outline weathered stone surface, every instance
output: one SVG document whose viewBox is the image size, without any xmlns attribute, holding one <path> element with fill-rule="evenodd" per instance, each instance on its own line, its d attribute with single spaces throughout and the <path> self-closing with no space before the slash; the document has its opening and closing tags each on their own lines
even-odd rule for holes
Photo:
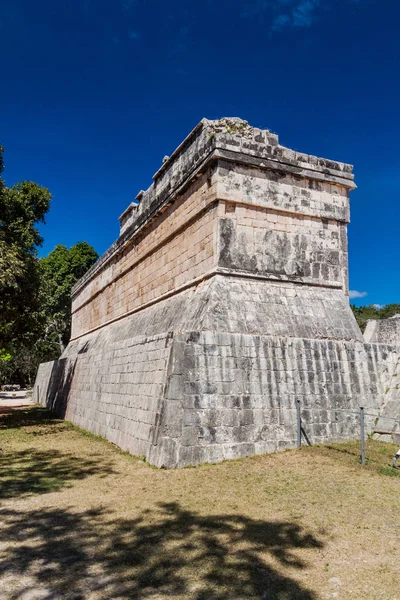
<svg viewBox="0 0 400 600">
<path fill-rule="evenodd" d="M 276 135 L 250 126 L 241 119 L 203 120 L 170 157 L 166 156 L 149 189 L 138 194 L 139 205 L 130 205 L 120 218 L 121 236 L 72 290 L 73 325 L 71 342 L 59 362 L 40 365 L 33 397 L 79 425 L 160 466 L 175 467 L 277 450 L 295 445 L 296 429 L 295 399 L 301 399 L 304 425 L 311 441 L 352 438 L 358 431 L 356 408 L 361 404 L 380 417 L 398 414 L 399 395 L 394 384 L 400 352 L 399 338 L 380 340 L 388 343 L 366 344 L 350 309 L 347 296 L 347 225 L 349 218 L 348 192 L 354 187 L 351 166 L 298 153 L 280 146 Z M 376 425 L 374 418 L 367 416 L 369 430 Z"/>
<path fill-rule="evenodd" d="M 376 433 L 376 437 L 389 441 L 393 440 L 400 444 L 400 348 L 400 315 L 396 315 L 390 318 L 378 320 L 372 320 L 368 321 L 364 336 L 367 343 L 381 347 L 388 344 L 397 346 L 396 351 L 389 350 L 393 365 L 386 373 L 384 394 L 383 392 L 379 406 L 379 417 L 374 427 Z"/>
<path fill-rule="evenodd" d="M 400 315 L 394 315 L 394 316 L 386 319 L 376 320 L 369 320 L 364 334 L 364 338 L 367 342 L 372 343 L 400 344 Z"/>
</svg>

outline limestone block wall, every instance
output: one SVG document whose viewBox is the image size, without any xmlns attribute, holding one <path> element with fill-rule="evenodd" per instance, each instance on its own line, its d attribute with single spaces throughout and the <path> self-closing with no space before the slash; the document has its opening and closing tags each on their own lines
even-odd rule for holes
<svg viewBox="0 0 400 600">
<path fill-rule="evenodd" d="M 375 436 L 385 440 L 390 440 L 395 439 L 399 444 L 400 440 L 400 353 L 395 354 L 392 352 L 393 357 L 396 359 L 392 367 L 387 373 L 385 388 L 383 396 L 379 405 L 379 418 L 374 426 Z M 369 320 L 364 335 L 366 342 L 378 345 L 383 348 L 389 345 L 400 347 L 400 315 L 396 315 L 390 318 L 378 320 Z"/>
<path fill-rule="evenodd" d="M 41 365 L 35 387 L 35 399 L 77 424 L 160 466 L 173 467 L 214 461 L 293 447 L 296 442 L 295 400 L 300 399 L 305 430 L 312 443 L 358 437 L 358 416 L 347 411 L 357 411 L 359 404 L 382 413 L 378 424 L 370 416 L 367 421 L 367 432 L 387 430 L 388 422 L 383 419 L 388 410 L 398 410 L 400 399 L 396 381 L 400 358 L 400 347 L 384 344 L 365 344 L 340 290 L 305 286 L 232 277 L 220 274 L 203 282 L 196 290 L 188 289 L 110 325 L 73 341 L 60 361 Z"/>
<path fill-rule="evenodd" d="M 64 417 L 82 427 L 105 437 L 122 448 L 140 456 L 146 455 L 157 433 L 157 427 L 163 396 L 170 346 L 170 338 L 166 335 L 145 338 L 138 337 L 111 345 L 106 349 L 80 356 L 76 361 L 75 372 L 69 394 L 70 399 Z"/>
<path fill-rule="evenodd" d="M 284 213 L 315 217 L 335 220 L 345 223 L 350 222 L 348 192 L 353 187 L 352 180 L 344 181 L 340 183 L 336 182 L 336 178 L 327 176 L 327 181 L 316 177 L 317 173 L 309 172 L 292 172 L 285 163 L 274 165 L 276 169 L 266 167 L 263 163 L 236 164 L 221 158 L 218 165 L 218 179 L 217 194 L 218 198 L 237 202 L 244 205 L 260 206 Z"/>
<path fill-rule="evenodd" d="M 150 457 L 152 445 L 157 444 L 159 420 L 165 397 L 165 387 L 170 368 L 170 356 L 173 339 L 173 332 L 187 327 L 191 328 L 201 316 L 205 305 L 204 298 L 209 285 L 207 281 L 197 289 L 197 297 L 190 289 L 158 303 L 110 325 L 78 338 L 69 344 L 61 360 L 40 365 L 34 388 L 33 399 L 61 416 L 88 430 L 105 438 L 136 455 Z"/>
<path fill-rule="evenodd" d="M 215 263 L 216 210 L 215 199 L 215 190 L 207 177 L 203 177 L 191 190 L 172 205 L 151 224 L 143 234 L 135 239 L 135 243 L 129 243 L 92 279 L 74 296 L 72 304 L 73 319 L 72 324 L 72 334 L 73 338 L 148 304 L 181 287 L 212 269 Z"/>
<path fill-rule="evenodd" d="M 400 344 L 400 315 L 396 315 L 387 319 L 375 320 L 369 320 L 364 334 L 364 338 L 367 342 L 372 343 Z"/>
<path fill-rule="evenodd" d="M 160 466 L 175 467 L 276 450 L 296 444 L 295 399 L 301 399 L 304 426 L 311 442 L 353 438 L 358 432 L 357 407 L 361 404 L 379 414 L 377 420 L 369 418 L 367 425 L 370 432 L 390 414 L 400 412 L 399 386 L 396 379 L 399 371 L 400 341 L 388 337 L 366 345 L 349 306 L 347 295 L 347 224 L 349 220 L 349 191 L 354 188 L 352 166 L 298 153 L 280 145 L 276 135 L 250 126 L 239 119 L 203 120 L 155 173 L 151 187 L 138 193 L 139 206 L 131 204 L 120 218 L 120 237 L 77 284 L 72 293 L 72 338 L 60 361 L 40 365 L 33 398 L 75 423 Z"/>
<path fill-rule="evenodd" d="M 59 361 L 48 362 L 40 364 L 36 377 L 33 392 L 32 399 L 35 403 L 42 404 L 48 408 L 53 409 L 53 401 L 52 397 L 54 385 L 54 376 L 55 366 L 60 362 L 61 358 Z M 56 384 L 62 388 L 63 386 L 63 382 L 59 383 L 59 377 Z"/>
<path fill-rule="evenodd" d="M 230 119 L 215 122 L 203 120 L 154 175 L 154 183 L 144 192 L 138 193 L 139 205 L 130 205 L 121 217 L 121 236 L 110 249 L 75 287 L 72 300 L 73 323 L 72 338 L 80 336 L 180 290 L 182 286 L 197 285 L 201 278 L 223 269 L 249 272 L 267 277 L 338 287 L 347 290 L 347 247 L 346 226 L 349 220 L 348 191 L 354 187 L 351 166 L 294 152 L 279 145 L 277 135 L 250 127 L 243 121 Z"/>
<path fill-rule="evenodd" d="M 57 414 L 94 433 L 104 437 L 113 443 L 137 456 L 148 456 L 150 447 L 157 438 L 158 422 L 162 405 L 171 340 L 168 335 L 144 338 L 140 337 L 121 341 L 106 348 L 98 348 L 86 353 L 82 353 L 53 362 L 40 365 L 33 400 L 43 403 Z"/>
<path fill-rule="evenodd" d="M 294 447 L 296 443 L 296 398 L 301 400 L 303 424 L 311 443 L 359 437 L 358 415 L 347 411 L 357 411 L 360 404 L 374 411 L 388 401 L 387 389 L 399 364 L 400 347 L 349 340 L 312 339 L 261 334 L 215 331 L 224 328 L 225 318 L 215 313 L 216 300 L 211 300 L 209 308 L 204 309 L 204 299 L 213 297 L 210 288 L 217 284 L 208 281 L 201 291 L 202 301 L 186 291 L 178 301 L 175 297 L 130 317 L 111 326 L 106 333 L 103 329 L 76 340 L 64 359 L 41 365 L 35 388 L 35 399 L 80 426 L 104 437 L 135 455 L 143 456 L 157 466 L 174 467 L 215 461 Z M 165 334 L 153 334 L 164 318 L 173 330 Z M 376 430 L 375 418 L 367 417 L 367 432 Z M 148 327 L 152 335 L 145 337 L 131 333 Z M 391 399 L 399 405 L 399 392 L 393 389 Z M 237 324 L 233 320 L 231 325 L 233 332 Z M 381 429 L 385 426 L 382 412 Z"/>
<path fill-rule="evenodd" d="M 259 169 L 252 166 L 233 166 L 221 161 L 218 170 L 217 196 L 230 202 L 225 207 L 225 215 L 220 211 L 220 251 L 218 264 L 225 267 L 291 280 L 342 287 L 347 293 L 348 271 L 347 226 L 349 214 L 348 187 L 334 183 L 315 181 L 308 177 Z"/>
<path fill-rule="evenodd" d="M 158 465 L 171 467 L 218 461 L 252 454 L 270 452 L 296 445 L 296 398 L 301 401 L 303 424 L 307 435 L 312 443 L 359 437 L 358 406 L 375 409 L 378 399 L 383 399 L 387 373 L 392 370 L 399 348 L 350 342 L 298 339 L 207 332 L 203 333 L 192 333 L 176 335 L 173 347 L 175 369 L 169 378 L 166 393 L 167 399 L 161 421 L 158 444 L 152 448 L 151 461 Z M 370 432 L 374 426 L 374 418 L 367 417 L 367 428 Z"/>
<path fill-rule="evenodd" d="M 341 226 L 335 221 L 324 221 L 311 217 L 296 218 L 253 209 L 238 207 L 233 215 L 219 220 L 220 245 L 218 265 L 229 269 L 266 276 L 272 278 L 340 288 L 347 286 L 347 266 L 347 249 Z"/>
<path fill-rule="evenodd" d="M 216 331 L 230 333 L 248 333 L 256 335 L 277 336 L 284 336 L 292 338 L 327 339 L 363 341 L 362 335 L 342 290 L 334 288 L 327 289 L 319 286 L 299 285 L 285 281 L 271 281 L 254 277 L 238 277 L 233 274 L 220 274 L 216 275 L 194 293 L 193 299 L 197 297 L 201 311 L 197 312 L 196 318 L 184 324 L 184 330 Z"/>
</svg>

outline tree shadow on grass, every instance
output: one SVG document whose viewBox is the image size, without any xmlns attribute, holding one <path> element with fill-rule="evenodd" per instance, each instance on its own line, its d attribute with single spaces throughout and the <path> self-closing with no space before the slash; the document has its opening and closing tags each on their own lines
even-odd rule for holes
<svg viewBox="0 0 400 600">
<path fill-rule="evenodd" d="M 33 448 L 16 451 L 5 451 L 0 449 L 0 499 L 18 498 L 34 494 L 40 494 L 57 491 L 72 484 L 76 480 L 81 480 L 90 476 L 106 476 L 113 473 L 112 461 L 103 456 L 94 454 L 89 457 L 80 457 L 54 450 L 37 450 Z M 20 409 L 0 416 L 0 429 L 30 428 L 25 431 L 26 435 L 38 436 L 58 433 L 70 427 L 68 423 L 54 418 L 49 411 L 38 407 Z"/>
<path fill-rule="evenodd" d="M 286 566 L 300 570 L 307 566 L 298 556 L 300 549 L 322 549 L 323 543 L 294 523 L 285 522 L 268 522 L 237 515 L 202 516 L 175 503 L 159 504 L 157 509 L 144 511 L 134 519 L 117 519 L 102 509 L 76 513 L 69 509 L 46 508 L 30 511 L 3 510 L 0 515 L 3 522 L 4 558 L 0 562 L 0 576 L 10 584 L 12 590 L 7 597 L 11 600 L 19 600 L 35 593 L 42 600 L 109 600 L 160 599 L 168 598 L 200 600 L 248 600 L 252 599 L 273 600 L 315 600 L 317 596 L 283 572 Z"/>
<path fill-rule="evenodd" d="M 18 407 L 0 409 L 0 429 L 20 428 L 34 426 L 53 426 L 66 423 L 60 419 L 55 418 L 50 411 L 41 407 L 36 406 L 24 408 Z M 69 426 L 67 422 L 66 427 Z"/>
<path fill-rule="evenodd" d="M 46 451 L 39 451 L 32 449 L 18 451 L 4 452 L 0 453 L 0 499 L 17 498 L 35 494 L 40 494 L 57 491 L 72 484 L 75 480 L 80 480 L 94 475 L 104 477 L 113 473 L 112 463 L 101 456 L 94 455 L 89 458 L 76 457 L 56 450 Z"/>
</svg>

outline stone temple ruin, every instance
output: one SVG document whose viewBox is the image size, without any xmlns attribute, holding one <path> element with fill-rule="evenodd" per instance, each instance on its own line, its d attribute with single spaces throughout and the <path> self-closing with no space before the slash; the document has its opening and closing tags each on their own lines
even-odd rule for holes
<svg viewBox="0 0 400 600">
<path fill-rule="evenodd" d="M 306 433 L 313 443 L 359 436 L 357 415 L 342 409 L 356 411 L 359 405 L 379 410 L 380 419 L 367 421 L 368 428 L 386 435 L 398 431 L 385 418 L 399 413 L 400 400 L 396 377 L 400 370 L 400 329 L 387 340 L 376 327 L 369 344 L 364 340 L 350 308 L 347 295 L 348 265 L 347 226 L 349 219 L 349 192 L 355 188 L 351 165 L 299 153 L 280 145 L 276 134 L 252 127 L 239 118 L 214 121 L 203 119 L 156 172 L 152 186 L 137 195 L 138 205 L 132 203 L 120 217 L 120 237 L 76 285 L 72 295 L 72 339 L 60 360 L 40 365 L 34 392 L 35 399 L 80 426 L 161 467 L 174 467 L 216 461 L 295 446 L 296 440 L 296 399 L 300 399 Z"/>
</svg>

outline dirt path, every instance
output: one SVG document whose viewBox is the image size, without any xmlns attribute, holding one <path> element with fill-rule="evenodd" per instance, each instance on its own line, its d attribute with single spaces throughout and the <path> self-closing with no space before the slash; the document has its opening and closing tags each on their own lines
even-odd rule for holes
<svg viewBox="0 0 400 600">
<path fill-rule="evenodd" d="M 0 393 L 0 416 L 11 412 L 15 410 L 18 410 L 34 406 L 34 404 L 29 396 L 23 395 L 22 394 L 14 398 L 10 394 Z"/>
</svg>

